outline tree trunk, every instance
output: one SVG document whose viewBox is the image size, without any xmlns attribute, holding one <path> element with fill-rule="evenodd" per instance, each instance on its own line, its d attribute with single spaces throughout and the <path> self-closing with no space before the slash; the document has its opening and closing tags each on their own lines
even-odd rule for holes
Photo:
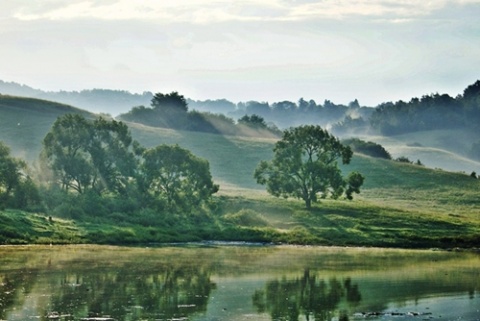
<svg viewBox="0 0 480 321">
<path fill-rule="evenodd" d="M 310 210 L 311 208 L 311 199 L 307 197 L 305 200 L 305 204 L 307 209 Z"/>
</svg>

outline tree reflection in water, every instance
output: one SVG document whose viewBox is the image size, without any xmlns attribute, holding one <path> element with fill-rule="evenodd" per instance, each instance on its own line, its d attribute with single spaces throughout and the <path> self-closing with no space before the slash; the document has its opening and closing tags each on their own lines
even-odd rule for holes
<svg viewBox="0 0 480 321">
<path fill-rule="evenodd" d="M 338 314 L 339 320 L 348 321 L 348 315 L 342 311 L 338 311 L 339 305 L 343 298 L 349 306 L 353 307 L 359 304 L 361 300 L 361 295 L 357 284 L 352 284 L 350 277 L 341 282 L 335 278 L 326 281 L 317 277 L 318 276 L 305 269 L 302 278 L 291 279 L 283 278 L 279 280 L 268 281 L 264 290 L 256 290 L 252 297 L 253 303 L 259 313 L 263 313 L 268 312 L 273 320 L 277 320 L 294 321 L 299 320 L 300 315 L 304 315 L 307 320 L 331 320 L 334 315 Z"/>
<path fill-rule="evenodd" d="M 6 313 L 7 309 L 11 307 L 20 303 L 21 305 L 25 300 L 25 295 L 29 294 L 35 281 L 37 276 L 33 271 L 29 271 L 25 269 L 21 269 L 19 273 L 11 274 L 0 274 L 0 320 L 6 320 L 7 318 Z"/>
<path fill-rule="evenodd" d="M 191 267 L 166 267 L 161 271 L 153 272 L 139 271 L 124 269 L 114 271 L 110 269 L 104 270 L 70 272 L 38 275 L 33 276 L 32 271 L 23 270 L 13 274 L 9 273 L 8 278 L 0 275 L 0 320 L 7 319 L 7 311 L 20 309 L 24 303 L 26 291 L 30 291 L 32 284 L 40 284 L 43 292 L 49 294 L 35 295 L 49 297 L 48 301 L 43 304 L 35 312 L 40 315 L 40 320 L 48 320 L 49 313 L 55 311 L 64 316 L 62 319 L 66 320 L 89 316 L 94 317 L 107 315 L 119 321 L 125 320 L 136 320 L 144 318 L 167 319 L 187 317 L 193 314 L 206 311 L 207 304 L 210 293 L 216 286 L 210 280 L 210 273 L 206 269 Z M 19 301 L 19 291 L 24 299 Z"/>
</svg>

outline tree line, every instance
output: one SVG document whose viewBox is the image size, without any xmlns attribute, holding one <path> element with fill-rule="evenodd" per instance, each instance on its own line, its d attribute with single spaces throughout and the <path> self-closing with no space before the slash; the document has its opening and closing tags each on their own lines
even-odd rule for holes
<svg viewBox="0 0 480 321">
<path fill-rule="evenodd" d="M 321 104 L 301 98 L 297 102 L 285 101 L 271 103 L 254 101 L 240 102 L 236 104 L 224 99 L 218 100 L 196 101 L 187 99 L 175 92 L 168 94 L 156 94 L 151 101 L 151 107 L 139 106 L 120 116 L 122 120 L 137 122 L 152 126 L 225 134 L 241 134 L 239 127 L 247 125 L 251 127 L 266 129 L 281 135 L 279 129 L 308 124 L 317 125 L 324 127 L 331 126 L 331 131 L 338 135 L 355 132 L 370 132 L 385 135 L 395 135 L 425 130 L 467 128 L 477 133 L 480 119 L 480 80 L 464 89 L 463 94 L 454 97 L 438 93 L 412 98 L 409 102 L 402 101 L 381 103 L 374 108 L 361 106 L 357 99 L 346 105 L 335 104 L 328 100 Z M 470 153 L 476 156 L 479 152 L 475 149 Z"/>
<path fill-rule="evenodd" d="M 237 123 L 232 119 L 220 113 L 201 112 L 194 110 L 189 110 L 187 99 L 182 95 L 177 92 L 172 92 L 167 94 L 159 93 L 155 94 L 149 107 L 143 106 L 138 106 L 133 108 L 127 113 L 119 115 L 120 120 L 139 123 L 154 127 L 170 128 L 180 130 L 195 131 L 227 135 L 232 135 L 251 134 L 253 129 L 256 135 L 277 134 L 280 132 L 276 126 L 269 126 L 262 117 L 255 115 L 253 119 L 248 118 L 244 118 Z"/>
<path fill-rule="evenodd" d="M 335 104 L 329 100 L 319 103 L 312 99 L 308 100 L 301 98 L 297 101 L 264 102 L 252 101 L 234 103 L 226 99 L 208 100 L 203 101 L 188 99 L 175 92 L 168 94 L 153 94 L 147 91 L 140 95 L 127 92 L 98 89 L 73 92 L 46 93 L 26 86 L 0 81 L 0 89 L 6 93 L 52 99 L 68 103 L 80 102 L 77 105 L 92 109 L 102 106 L 116 106 L 114 110 L 131 110 L 118 116 L 122 120 L 139 122 L 151 126 L 226 134 L 237 134 L 242 132 L 237 126 L 241 117 L 255 115 L 261 117 L 271 129 L 282 129 L 305 124 L 319 125 L 323 127 L 332 126 L 332 132 L 339 134 L 354 130 L 372 130 L 385 135 L 394 135 L 417 131 L 445 128 L 468 128 L 478 132 L 477 126 L 480 116 L 480 79 L 466 87 L 462 94 L 452 97 L 447 94 L 432 94 L 413 98 L 409 101 L 385 102 L 373 107 L 362 106 L 356 99 L 347 104 Z M 179 109 L 185 111 L 166 117 L 169 108 L 164 102 L 172 103 L 175 97 L 182 105 Z M 72 96 L 77 100 L 69 100 Z M 149 100 L 151 105 L 145 106 Z"/>
<path fill-rule="evenodd" d="M 379 104 L 371 116 L 370 123 L 372 128 L 377 130 L 384 135 L 393 135 L 411 132 L 438 129 L 467 128 L 477 132 L 479 129 L 478 124 L 480 120 L 480 80 L 464 89 L 463 94 L 454 98 L 446 94 L 437 94 L 425 95 L 420 98 L 412 98 L 409 102 L 399 101 L 394 103 L 390 102 Z"/>
<path fill-rule="evenodd" d="M 187 99 L 176 91 L 168 94 L 156 93 L 152 99 L 150 106 L 141 106 L 133 107 L 129 112 L 119 115 L 120 120 L 139 123 L 155 127 L 171 128 L 181 130 L 206 132 L 218 134 L 237 135 L 258 135 L 273 134 L 281 137 L 281 128 L 288 128 L 307 124 L 325 127 L 330 124 L 334 124 L 351 115 L 369 117 L 373 109 L 366 107 L 361 107 L 356 99 L 347 105 L 337 105 L 326 99 L 323 105 L 317 103 L 313 100 L 307 101 L 302 98 L 297 102 L 283 101 L 274 103 L 251 101 L 234 104 L 224 99 L 219 100 L 197 101 Z"/>
</svg>

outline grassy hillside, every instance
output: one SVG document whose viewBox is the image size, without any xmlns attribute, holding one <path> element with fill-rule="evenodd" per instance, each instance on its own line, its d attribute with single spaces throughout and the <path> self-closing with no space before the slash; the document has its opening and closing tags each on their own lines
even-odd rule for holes
<svg viewBox="0 0 480 321">
<path fill-rule="evenodd" d="M 349 166 L 341 166 L 345 174 L 354 170 L 360 171 L 366 178 L 362 193 L 352 201 L 340 200 L 336 201 L 324 200 L 311 211 L 306 211 L 301 201 L 278 199 L 270 196 L 253 180 L 253 172 L 259 161 L 272 158 L 273 139 L 232 137 L 194 132 L 186 132 L 148 127 L 136 124 L 128 124 L 134 138 L 147 147 L 155 146 L 163 143 L 179 145 L 208 160 L 216 183 L 221 185 L 209 218 L 202 222 L 191 222 L 165 218 L 156 213 L 147 219 L 129 217 L 114 213 L 107 217 L 89 217 L 75 222 L 54 217 L 51 221 L 46 214 L 33 215 L 22 212 L 7 210 L 0 212 L 0 242 L 69 243 L 87 242 L 118 243 L 187 241 L 206 239 L 261 241 L 293 243 L 407 247 L 480 247 L 480 181 L 464 174 L 356 155 Z M 69 112 L 83 112 L 72 107 L 33 99 L 0 96 L 0 139 L 6 142 L 17 155 L 32 160 L 39 154 L 41 140 L 59 115 Z M 411 136 L 400 139 L 390 146 L 406 146 L 408 142 L 418 142 L 411 147 L 427 153 L 434 151 L 432 144 Z"/>
<path fill-rule="evenodd" d="M 216 182 L 221 185 L 221 190 L 257 189 L 261 188 L 255 182 L 253 178 L 253 173 L 256 166 L 261 160 L 272 158 L 272 148 L 276 140 L 268 138 L 259 138 L 226 136 L 196 132 L 178 131 L 167 129 L 155 128 L 132 123 L 127 123 L 132 132 L 132 136 L 142 144 L 147 147 L 152 147 L 161 144 L 177 144 L 184 148 L 191 150 L 195 154 L 206 159 L 210 162 L 212 174 Z"/>
<path fill-rule="evenodd" d="M 301 201 L 277 199 L 267 194 L 262 186 L 257 185 L 251 175 L 260 160 L 271 159 L 274 140 L 231 137 L 148 128 L 130 124 L 134 137 L 147 146 L 163 143 L 178 144 L 209 160 L 215 180 L 221 185 L 218 216 L 221 224 L 241 226 L 250 232 L 244 235 L 245 240 L 266 239 L 283 242 L 380 246 L 443 247 L 454 244 L 461 246 L 480 246 L 480 197 L 480 180 L 472 178 L 465 174 L 441 170 L 358 155 L 354 156 L 351 165 L 341 166 L 345 174 L 351 171 L 359 171 L 367 178 L 362 192 L 353 202 L 324 200 L 311 212 L 305 211 Z"/>
<path fill-rule="evenodd" d="M 17 157 L 21 157 L 29 162 L 35 161 L 39 154 L 42 140 L 56 119 L 61 115 L 68 113 L 79 113 L 90 117 L 94 116 L 90 113 L 74 107 L 54 102 L 37 99 L 0 95 L 0 139 L 10 146 L 13 154 Z"/>
<path fill-rule="evenodd" d="M 474 171 L 480 172 L 480 162 L 472 160 L 463 155 L 467 155 L 472 146 L 478 139 L 477 135 L 467 130 L 455 129 L 453 130 L 436 130 L 410 133 L 396 136 L 368 136 L 362 137 L 362 139 L 376 142 L 385 147 L 391 154 L 393 158 L 404 156 L 408 157 L 412 161 L 421 160 L 422 163 L 431 168 L 439 168 L 451 171 L 463 171 L 467 173 Z"/>
</svg>

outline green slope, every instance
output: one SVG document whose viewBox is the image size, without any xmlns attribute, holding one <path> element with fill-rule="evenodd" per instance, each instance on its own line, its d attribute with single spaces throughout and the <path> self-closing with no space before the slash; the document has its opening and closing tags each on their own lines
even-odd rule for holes
<svg viewBox="0 0 480 321">
<path fill-rule="evenodd" d="M 0 140 L 4 141 L 11 148 L 14 155 L 22 158 L 31 163 L 36 160 L 39 154 L 42 140 L 56 119 L 61 115 L 68 113 L 77 113 L 82 114 L 87 117 L 93 117 L 93 114 L 74 107 L 54 102 L 37 99 L 0 95 Z"/>
<path fill-rule="evenodd" d="M 184 148 L 191 150 L 193 153 L 208 160 L 210 164 L 212 174 L 216 182 L 219 183 L 222 190 L 263 189 L 261 186 L 258 186 L 253 178 L 253 173 L 256 166 L 261 160 L 270 159 L 272 156 L 272 150 L 275 140 L 268 138 L 236 137 L 196 132 L 180 131 L 150 127 L 132 123 L 127 123 L 131 130 L 133 137 L 146 147 L 152 147 L 161 144 L 177 144 Z"/>
<path fill-rule="evenodd" d="M 168 231 L 164 225 L 148 227 L 122 222 L 121 227 L 117 226 L 117 221 L 106 218 L 104 222 L 64 222 L 54 217 L 54 224 L 47 219 L 16 212 L 3 212 L 4 226 L 24 224 L 24 231 L 6 230 L 20 240 L 31 240 L 35 242 L 94 242 L 100 239 L 104 242 L 167 241 L 205 238 L 231 240 L 269 241 L 303 243 L 409 247 L 456 246 L 480 246 L 480 180 L 472 178 L 465 174 L 432 169 L 419 166 L 355 155 L 350 165 L 341 167 L 345 174 L 354 170 L 360 171 L 367 179 L 361 193 L 352 201 L 340 201 L 322 200 L 311 212 L 305 211 L 301 201 L 277 199 L 267 194 L 253 179 L 253 172 L 259 161 L 272 158 L 274 139 L 231 137 L 194 132 L 187 132 L 148 127 L 136 124 L 128 124 L 134 138 L 147 147 L 163 144 L 177 144 L 208 160 L 216 183 L 220 184 L 220 193 L 216 198 L 217 208 L 214 214 L 214 226 L 206 226 L 204 231 L 196 231 L 198 226 L 181 226 L 179 230 Z M 40 150 L 41 140 L 59 115 L 70 112 L 86 113 L 68 106 L 38 100 L 0 96 L 0 140 L 6 141 L 19 156 L 25 155 L 29 161 L 36 158 Z M 408 142 L 415 137 L 407 137 Z"/>
<path fill-rule="evenodd" d="M 468 155 L 473 143 L 478 141 L 477 135 L 465 129 L 460 129 L 440 130 L 435 130 L 416 132 L 394 136 L 363 136 L 362 139 L 375 142 L 380 144 L 390 152 L 393 158 L 404 156 L 408 157 L 411 161 L 415 161 L 419 160 L 428 167 L 433 168 L 439 168 L 451 171 L 463 171 L 467 173 L 474 171 L 480 172 L 480 162 L 472 160 L 464 155 Z"/>
</svg>

